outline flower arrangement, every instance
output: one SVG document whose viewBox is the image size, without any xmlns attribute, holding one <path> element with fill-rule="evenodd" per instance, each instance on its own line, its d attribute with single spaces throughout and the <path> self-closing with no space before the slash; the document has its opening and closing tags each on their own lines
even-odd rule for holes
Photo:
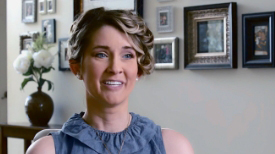
<svg viewBox="0 0 275 154">
<path fill-rule="evenodd" d="M 48 90 L 51 90 L 53 87 L 53 82 L 52 82 L 41 77 L 45 73 L 51 72 L 49 71 L 55 68 L 52 67 L 53 59 L 54 61 L 54 57 L 48 50 L 52 47 L 45 43 L 45 37 L 44 39 L 43 34 L 39 35 L 35 42 L 34 42 L 32 46 L 27 46 L 28 50 L 22 50 L 20 55 L 17 57 L 13 63 L 13 66 L 18 73 L 24 75 L 22 76 L 27 76 L 29 77 L 25 78 L 21 84 L 21 88 L 19 89 L 23 90 L 23 89 L 28 82 L 33 81 L 37 83 L 38 85 L 38 89 L 42 90 L 41 89 L 45 82 L 49 83 L 48 84 Z"/>
</svg>

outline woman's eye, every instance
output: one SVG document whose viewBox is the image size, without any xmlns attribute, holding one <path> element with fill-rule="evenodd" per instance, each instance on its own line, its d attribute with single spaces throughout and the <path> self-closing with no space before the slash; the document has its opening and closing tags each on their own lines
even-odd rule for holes
<svg viewBox="0 0 275 154">
<path fill-rule="evenodd" d="M 107 57 L 107 55 L 103 53 L 97 53 L 95 56 L 99 58 L 103 58 Z"/>
<path fill-rule="evenodd" d="M 130 59 L 134 57 L 133 54 L 125 54 L 123 57 L 123 58 Z"/>
</svg>

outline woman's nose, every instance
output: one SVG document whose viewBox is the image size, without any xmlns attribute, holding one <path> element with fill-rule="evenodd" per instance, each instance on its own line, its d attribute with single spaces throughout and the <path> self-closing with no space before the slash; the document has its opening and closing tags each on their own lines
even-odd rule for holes
<svg viewBox="0 0 275 154">
<path fill-rule="evenodd" d="M 122 63 L 121 59 L 117 57 L 114 57 L 110 59 L 108 69 L 107 69 L 109 73 L 118 74 L 122 73 L 123 72 Z"/>
</svg>

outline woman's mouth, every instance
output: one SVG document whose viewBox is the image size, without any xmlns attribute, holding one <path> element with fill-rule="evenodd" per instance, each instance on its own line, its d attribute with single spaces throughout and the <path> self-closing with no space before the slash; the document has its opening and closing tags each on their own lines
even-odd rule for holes
<svg viewBox="0 0 275 154">
<path fill-rule="evenodd" d="M 106 85 L 115 86 L 119 86 L 123 84 L 123 82 L 117 81 L 104 81 L 103 83 Z"/>
</svg>

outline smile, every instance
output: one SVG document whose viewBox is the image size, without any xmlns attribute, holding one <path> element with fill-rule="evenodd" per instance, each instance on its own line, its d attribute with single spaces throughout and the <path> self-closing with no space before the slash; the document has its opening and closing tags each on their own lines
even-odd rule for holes
<svg viewBox="0 0 275 154">
<path fill-rule="evenodd" d="M 104 84 L 109 85 L 122 85 L 122 82 L 116 81 L 105 81 Z"/>
</svg>

